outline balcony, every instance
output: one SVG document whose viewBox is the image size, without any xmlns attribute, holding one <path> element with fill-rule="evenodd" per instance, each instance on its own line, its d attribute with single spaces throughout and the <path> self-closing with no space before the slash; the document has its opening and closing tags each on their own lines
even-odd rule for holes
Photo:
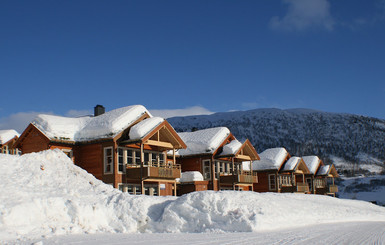
<svg viewBox="0 0 385 245">
<path fill-rule="evenodd" d="M 338 192 L 338 186 L 336 185 L 330 185 L 329 188 L 329 193 L 334 193 Z"/>
<path fill-rule="evenodd" d="M 281 186 L 280 192 L 285 193 L 304 193 L 309 192 L 309 187 L 306 183 L 298 182 L 297 182 L 295 186 L 284 186 L 286 185 Z"/>
<path fill-rule="evenodd" d="M 151 162 L 143 164 L 142 170 L 140 165 L 127 165 L 126 172 L 126 178 L 131 179 L 140 180 L 142 175 L 142 179 L 147 179 L 151 178 L 158 179 L 166 179 L 170 180 L 171 179 L 173 180 L 181 177 L 181 169 L 180 165 L 174 164 L 167 164 L 149 163 Z"/>
<path fill-rule="evenodd" d="M 258 181 L 257 174 L 249 171 L 241 171 L 236 173 L 227 175 L 220 175 L 220 182 L 224 184 L 242 183 L 247 184 L 257 183 Z"/>
</svg>

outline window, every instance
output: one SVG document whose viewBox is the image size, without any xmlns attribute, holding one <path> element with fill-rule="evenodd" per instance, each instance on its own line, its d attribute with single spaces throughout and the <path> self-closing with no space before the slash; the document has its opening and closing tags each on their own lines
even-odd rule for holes
<svg viewBox="0 0 385 245">
<path fill-rule="evenodd" d="M 315 178 L 315 187 L 317 188 L 321 188 L 325 187 L 325 181 L 326 180 L 317 178 L 316 180 Z"/>
<path fill-rule="evenodd" d="M 4 145 L 2 151 L 2 153 L 7 154 L 8 154 L 8 146 L 6 145 Z"/>
<path fill-rule="evenodd" d="M 127 159 L 126 157 L 127 164 L 132 164 L 134 163 L 134 159 L 133 152 L 132 150 L 127 150 Z"/>
<path fill-rule="evenodd" d="M 269 186 L 269 190 L 276 190 L 276 179 L 275 174 L 269 174 L 268 176 Z"/>
<path fill-rule="evenodd" d="M 140 151 L 134 151 L 135 157 L 135 164 L 140 165 L 141 163 L 141 155 Z"/>
<path fill-rule="evenodd" d="M 313 190 L 312 183 L 312 179 L 310 178 L 306 178 L 306 182 L 309 187 L 309 190 L 312 191 Z"/>
<path fill-rule="evenodd" d="M 63 151 L 68 157 L 72 159 L 73 155 L 73 151 L 70 149 L 61 149 L 61 151 Z"/>
<path fill-rule="evenodd" d="M 119 173 L 123 173 L 125 171 L 124 156 L 124 149 L 122 148 L 118 148 L 118 171 Z"/>
<path fill-rule="evenodd" d="M 104 150 L 104 174 L 111 174 L 113 169 L 113 147 L 105 147 Z"/>
<path fill-rule="evenodd" d="M 279 186 L 292 186 L 291 179 L 292 181 L 291 177 L 292 176 L 286 175 L 280 175 L 279 178 Z"/>
<path fill-rule="evenodd" d="M 211 167 L 210 160 L 203 160 L 202 165 L 203 165 L 202 167 L 204 180 L 210 180 L 211 178 Z"/>
<path fill-rule="evenodd" d="M 158 196 L 158 185 L 146 185 L 145 183 L 144 188 L 145 195 L 156 196 Z"/>
</svg>

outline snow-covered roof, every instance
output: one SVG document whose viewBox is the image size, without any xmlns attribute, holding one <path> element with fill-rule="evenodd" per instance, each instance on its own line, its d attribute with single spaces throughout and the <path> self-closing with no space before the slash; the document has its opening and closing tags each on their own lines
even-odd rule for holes
<svg viewBox="0 0 385 245">
<path fill-rule="evenodd" d="M 129 134 L 130 139 L 141 139 L 144 137 L 164 121 L 164 119 L 159 117 L 151 117 L 153 118 L 148 118 L 138 123 L 131 128 Z"/>
<path fill-rule="evenodd" d="M 320 158 L 317 156 L 304 156 L 302 158 L 307 166 L 309 170 L 312 174 L 315 174 L 321 162 Z"/>
<path fill-rule="evenodd" d="M 179 182 L 188 182 L 199 181 L 203 181 L 203 175 L 198 171 L 188 171 L 186 172 L 182 172 L 181 175 L 181 179 L 180 177 Z"/>
<path fill-rule="evenodd" d="M 253 170 L 279 170 L 283 162 L 286 158 L 288 154 L 287 150 L 285 148 L 281 147 L 279 148 L 271 148 L 266 150 L 259 154 L 260 158 L 260 160 L 253 161 Z"/>
<path fill-rule="evenodd" d="M 323 165 L 325 166 L 320 166 L 318 172 L 317 170 L 317 175 L 328 175 L 330 171 L 331 167 L 331 165 Z"/>
<path fill-rule="evenodd" d="M 35 126 L 50 139 L 57 139 L 73 141 L 83 141 L 113 137 L 130 126 L 144 114 L 146 113 L 151 116 L 145 107 L 141 105 L 132 105 L 134 106 L 129 106 L 112 110 L 101 115 L 94 117 L 87 116 L 85 117 L 73 118 L 41 114 L 36 117 L 32 123 Z"/>
<path fill-rule="evenodd" d="M 223 142 L 230 134 L 230 130 L 225 127 L 215 127 L 217 128 L 212 128 L 200 130 L 192 132 L 188 132 L 178 133 L 178 134 L 188 147 L 185 149 L 181 149 L 177 151 L 177 154 L 182 156 L 209 153 L 213 153 Z"/>
<path fill-rule="evenodd" d="M 8 130 L 0 130 L 0 144 L 4 144 L 8 142 L 10 140 L 17 136 L 18 138 L 20 135 L 16 130 L 10 129 Z"/>
<path fill-rule="evenodd" d="M 242 146 L 242 143 L 235 139 L 236 140 L 233 140 L 229 143 L 223 146 L 223 150 L 221 154 L 219 155 L 234 155 L 239 151 Z"/>
<path fill-rule="evenodd" d="M 295 170 L 296 166 L 300 163 L 301 159 L 300 157 L 291 157 L 285 164 L 283 170 L 284 171 L 291 171 Z"/>
</svg>

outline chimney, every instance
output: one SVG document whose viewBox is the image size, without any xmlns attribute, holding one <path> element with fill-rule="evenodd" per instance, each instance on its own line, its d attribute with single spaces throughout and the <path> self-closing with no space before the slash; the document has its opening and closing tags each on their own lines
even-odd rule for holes
<svg viewBox="0 0 385 245">
<path fill-rule="evenodd" d="M 95 117 L 101 115 L 105 113 L 105 107 L 104 107 L 101 105 L 96 105 L 94 108 L 94 115 Z"/>
</svg>

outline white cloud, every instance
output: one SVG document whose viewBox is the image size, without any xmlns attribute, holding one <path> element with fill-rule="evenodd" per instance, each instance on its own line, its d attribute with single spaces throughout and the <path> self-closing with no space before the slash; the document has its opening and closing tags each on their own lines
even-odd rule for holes
<svg viewBox="0 0 385 245">
<path fill-rule="evenodd" d="M 175 109 L 155 110 L 149 110 L 150 112 L 153 116 L 157 116 L 165 118 L 167 118 L 179 116 L 201 115 L 207 115 L 215 113 L 203 107 L 197 106 L 192 106 L 194 107 L 190 107 L 182 109 Z"/>
<path fill-rule="evenodd" d="M 37 112 L 31 111 L 33 112 L 21 112 L 13 114 L 7 117 L 1 118 L 0 119 L 0 129 L 14 129 L 20 133 L 21 134 L 26 128 L 31 121 L 39 114 L 54 114 L 51 112 Z"/>
<path fill-rule="evenodd" d="M 330 9 L 330 3 L 326 0 L 283 0 L 283 4 L 284 3 L 288 5 L 288 11 L 283 17 L 275 16 L 270 20 L 270 27 L 275 30 L 296 31 L 303 31 L 308 29 L 315 28 L 325 29 L 329 31 L 333 30 L 335 23 L 331 14 Z"/>
</svg>

